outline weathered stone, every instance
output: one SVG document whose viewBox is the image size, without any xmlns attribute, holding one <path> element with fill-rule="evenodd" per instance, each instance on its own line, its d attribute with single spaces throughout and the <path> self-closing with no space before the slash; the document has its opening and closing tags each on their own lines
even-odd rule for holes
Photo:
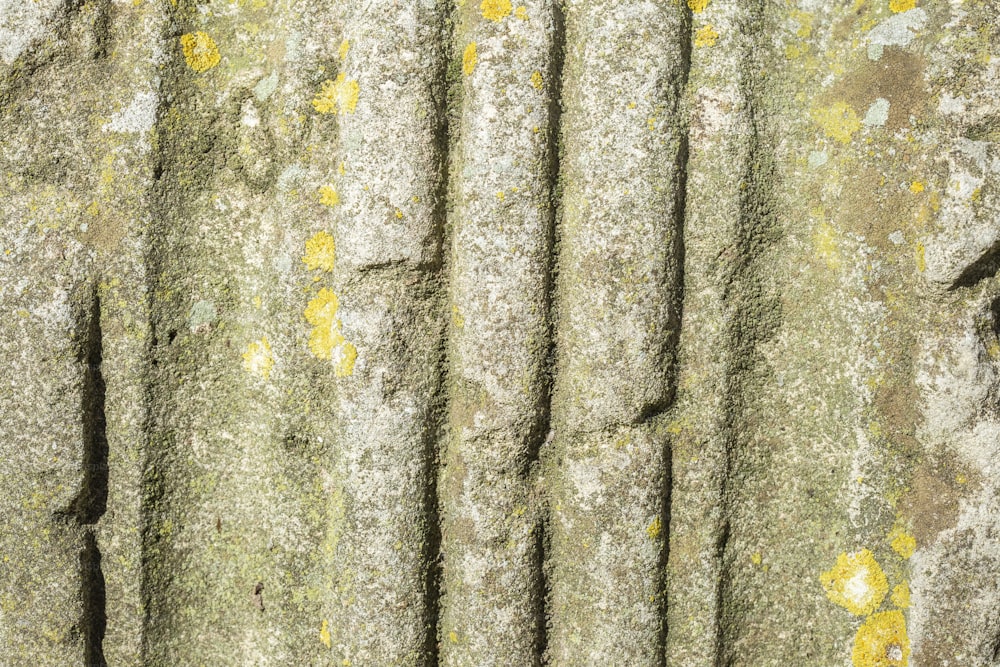
<svg viewBox="0 0 1000 667">
<path fill-rule="evenodd" d="M 1000 665 L 1000 415 L 1000 71 L 1000 4 L 992 0 L 787 0 L 344 0 L 66 0 L 0 0 L 0 665 L 789 665 Z"/>
</svg>

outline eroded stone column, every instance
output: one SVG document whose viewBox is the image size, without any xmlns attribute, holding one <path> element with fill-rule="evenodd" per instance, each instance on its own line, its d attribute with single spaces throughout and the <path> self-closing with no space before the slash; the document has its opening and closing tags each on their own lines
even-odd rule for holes
<svg viewBox="0 0 1000 667">
<path fill-rule="evenodd" d="M 458 11 L 454 50 L 461 55 L 461 115 L 451 173 L 455 197 L 451 268 L 451 429 L 440 491 L 443 513 L 444 595 L 440 633 L 443 663 L 451 665 L 540 664 L 544 636 L 543 505 L 535 487 L 538 451 L 547 434 L 549 418 L 550 289 L 553 237 L 552 189 L 560 27 L 557 10 L 551 2 L 529 2 L 513 10 L 470 3 Z"/>
<path fill-rule="evenodd" d="M 562 213 L 559 230 L 556 337 L 557 346 L 550 475 L 552 548 L 549 653 L 555 665 L 621 662 L 654 663 L 662 659 L 666 514 L 669 474 L 664 411 L 670 404 L 675 340 L 679 326 L 678 314 L 684 129 L 677 110 L 687 67 L 685 11 L 673 2 L 569 2 L 566 7 L 566 46 L 563 97 Z"/>
<path fill-rule="evenodd" d="M 309 342 L 311 353 L 332 365 L 337 380 L 328 389 L 335 394 L 336 425 L 332 465 L 334 517 L 326 542 L 330 550 L 329 591 L 322 600 L 325 620 L 323 640 L 344 664 L 429 664 L 436 652 L 438 522 L 434 479 L 439 438 L 445 321 L 441 268 L 443 236 L 446 138 L 444 126 L 446 3 L 408 0 L 393 3 L 354 3 L 344 7 L 340 63 L 328 73 L 313 102 L 314 112 L 336 118 L 339 164 L 327 195 L 335 211 L 336 262 L 329 282 L 313 292 L 304 316 L 313 327 Z"/>
<path fill-rule="evenodd" d="M 324 375 L 309 364 L 308 325 L 303 315 L 316 274 L 304 259 L 309 232 L 330 220 L 320 195 L 323 162 L 309 158 L 318 141 L 307 109 L 329 61 L 322 54 L 337 53 L 336 17 L 324 5 L 277 6 L 261 2 L 236 10 L 229 3 L 180 4 L 172 10 L 157 141 L 165 160 L 156 186 L 149 262 L 153 332 L 150 400 L 152 419 L 144 482 L 146 633 L 143 656 L 147 664 L 224 664 L 234 661 L 284 665 L 318 660 L 325 648 L 320 638 L 323 583 L 316 571 L 328 508 L 325 484 L 332 444 L 310 419 Z"/>
</svg>

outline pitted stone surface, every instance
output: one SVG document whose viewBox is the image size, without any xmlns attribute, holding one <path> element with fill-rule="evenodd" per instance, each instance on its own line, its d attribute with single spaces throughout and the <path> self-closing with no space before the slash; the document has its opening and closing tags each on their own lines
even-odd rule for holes
<svg viewBox="0 0 1000 667">
<path fill-rule="evenodd" d="M 1000 197 L 1000 4 L 994 0 L 522 0 L 204 0 L 0 0 L 0 664 L 17 667 L 80 665 L 660 665 L 997 666 L 1000 655 Z"/>
</svg>

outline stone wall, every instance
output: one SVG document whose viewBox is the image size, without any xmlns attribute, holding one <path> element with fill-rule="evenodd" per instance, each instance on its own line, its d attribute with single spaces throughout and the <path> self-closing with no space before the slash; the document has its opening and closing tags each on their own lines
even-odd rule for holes
<svg viewBox="0 0 1000 667">
<path fill-rule="evenodd" d="M 339 665 L 999 666 L 1000 646 L 1000 2 L 980 0 L 0 0 L 0 665 L 18 666 Z"/>
</svg>

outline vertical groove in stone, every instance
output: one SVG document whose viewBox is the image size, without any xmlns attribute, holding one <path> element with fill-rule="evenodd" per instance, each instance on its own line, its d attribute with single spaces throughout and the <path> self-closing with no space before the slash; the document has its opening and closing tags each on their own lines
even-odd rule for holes
<svg viewBox="0 0 1000 667">
<path fill-rule="evenodd" d="M 77 494 L 62 515 L 66 520 L 84 526 L 79 560 L 80 590 L 82 609 L 79 631 L 83 641 L 84 664 L 104 667 L 106 663 L 103 644 L 107 626 L 106 605 L 106 582 L 101 566 L 102 557 L 95 537 L 94 526 L 106 512 L 108 504 L 109 478 L 106 408 L 106 385 L 102 371 L 103 352 L 102 315 L 100 298 L 94 293 L 86 310 L 86 333 L 82 335 L 79 358 L 84 366 L 84 377 L 81 395 L 82 428 L 83 432 L 82 477 Z"/>
<path fill-rule="evenodd" d="M 743 36 L 742 63 L 734 79 L 742 113 L 738 189 L 730 240 L 730 254 L 719 269 L 725 280 L 720 294 L 723 317 L 722 394 L 719 407 L 721 439 L 725 444 L 720 490 L 720 527 L 715 536 L 718 560 L 716 614 L 717 649 L 715 665 L 728 665 L 745 655 L 761 660 L 779 655 L 765 642 L 745 631 L 745 626 L 758 623 L 746 611 L 743 582 L 756 576 L 754 567 L 764 556 L 747 553 L 746 545 L 759 537 L 749 526 L 756 524 L 761 509 L 748 501 L 748 478 L 767 475 L 767 440 L 759 436 L 759 417 L 751 409 L 767 373 L 762 347 L 779 329 L 780 305 L 771 283 L 776 261 L 769 253 L 778 236 L 774 196 L 774 149 L 766 120 L 763 95 L 771 54 L 767 46 L 766 0 L 747 3 L 733 20 L 733 31 Z M 740 647 L 745 637 L 750 646 L 744 655 Z M 814 656 L 808 649 L 798 654 Z"/>
<path fill-rule="evenodd" d="M 544 439 L 539 445 L 536 455 L 538 461 L 534 477 L 535 492 L 541 499 L 543 507 L 537 535 L 538 543 L 537 547 L 541 604 L 539 611 L 537 652 L 543 665 L 549 664 L 549 640 L 551 624 L 551 504 L 546 481 L 546 471 L 552 467 L 549 460 L 554 436 L 553 423 L 553 395 L 557 341 L 558 292 L 555 287 L 558 279 L 558 258 L 560 243 L 560 222 L 562 215 L 562 154 L 561 145 L 565 57 L 566 59 L 566 31 L 564 3 L 554 3 L 552 9 L 554 35 L 548 73 L 550 83 L 549 128 L 547 137 L 550 177 L 549 182 L 549 204 L 552 208 L 552 225 L 548 257 L 547 296 L 548 345 L 546 362 L 547 374 Z"/>
<path fill-rule="evenodd" d="M 693 44 L 686 100 L 689 116 L 686 209 L 684 223 L 684 302 L 679 351 L 678 392 L 667 429 L 671 438 L 672 460 L 671 520 L 669 538 L 666 664 L 689 667 L 716 665 L 718 659 L 721 561 L 726 532 L 722 496 L 732 431 L 729 420 L 729 386 L 724 380 L 729 361 L 725 352 L 732 314 L 726 302 L 731 265 L 745 249 L 736 245 L 738 221 L 742 215 L 743 183 L 752 159 L 752 115 L 745 86 L 740 83 L 753 53 L 754 35 L 744 32 L 752 8 L 741 2 L 714 2 L 692 16 L 690 40 Z"/>
<path fill-rule="evenodd" d="M 682 8 L 673 2 L 567 2 L 561 177 L 563 188 L 558 280 L 557 361 L 553 405 L 554 442 L 551 453 L 551 582 L 548 660 L 554 664 L 628 663 L 663 664 L 662 560 L 665 547 L 664 496 L 669 474 L 663 415 L 671 400 L 673 345 L 678 328 L 680 222 L 677 218 L 684 125 L 679 114 L 679 100 L 686 72 L 687 21 Z"/>
<path fill-rule="evenodd" d="M 472 2 L 459 11 L 455 51 L 461 55 L 462 100 L 460 137 L 453 168 L 455 200 L 451 267 L 450 432 L 442 480 L 444 584 L 446 594 L 441 623 L 442 663 L 448 665 L 539 664 L 541 638 L 544 632 L 544 607 L 541 562 L 543 507 L 534 487 L 538 450 L 548 431 L 549 284 L 552 244 L 551 169 L 552 159 L 553 55 L 557 47 L 556 8 L 547 0 L 520 4 L 517 13 L 493 16 Z"/>
<path fill-rule="evenodd" d="M 97 294 L 100 303 L 101 373 L 106 384 L 105 414 L 107 435 L 106 457 L 107 495 L 106 512 L 94 529 L 90 576 L 95 597 L 103 599 L 101 656 L 111 665 L 141 664 L 141 649 L 144 638 L 142 520 L 142 473 L 145 463 L 149 418 L 149 356 L 150 334 L 146 264 L 152 195 L 161 157 L 155 138 L 155 117 L 161 106 L 161 62 L 167 19 L 166 9 L 156 3 L 121 4 L 110 2 L 99 3 L 102 12 L 95 22 L 95 37 L 92 51 L 108 61 L 106 79 L 112 83 L 104 92 L 101 128 L 93 130 L 99 149 L 93 156 L 101 172 L 88 223 L 102 254 Z"/>
<path fill-rule="evenodd" d="M 336 429 L 332 467 L 333 518 L 327 538 L 330 566 L 323 603 L 325 641 L 336 660 L 358 664 L 432 664 L 436 661 L 435 538 L 437 527 L 435 500 L 436 450 L 439 442 L 445 322 L 441 278 L 446 160 L 445 115 L 446 3 L 404 0 L 392 3 L 353 2 L 344 7 L 342 60 L 329 84 L 337 91 L 337 132 L 339 147 L 335 240 L 338 253 L 330 290 L 314 292 L 312 352 L 334 363 Z"/>
<path fill-rule="evenodd" d="M 85 530 L 84 543 L 80 554 L 81 592 L 83 611 L 82 633 L 84 644 L 84 664 L 90 667 L 107 667 L 104 644 L 107 627 L 106 602 L 106 582 L 102 569 L 102 556 L 92 530 Z"/>
<path fill-rule="evenodd" d="M 336 51 L 336 32 L 331 14 L 302 3 L 293 8 L 260 2 L 239 7 L 239 11 L 181 1 L 171 15 L 173 31 L 165 46 L 164 105 L 158 117 L 158 144 L 166 157 L 158 182 L 155 223 L 149 257 L 153 327 L 152 392 L 155 399 L 145 480 L 144 556 L 147 633 L 143 658 L 153 664 L 225 664 L 233 660 L 280 665 L 319 659 L 320 589 L 311 570 L 322 535 L 321 445 L 308 432 L 309 397 L 317 392 L 301 362 L 307 353 L 307 327 L 301 317 L 313 279 L 303 262 L 304 226 L 329 213 L 316 194 L 321 185 L 307 167 L 312 84 L 322 74 L 315 53 Z"/>
<path fill-rule="evenodd" d="M 692 68 L 691 14 L 684 12 L 680 48 L 682 56 L 682 73 L 677 85 L 679 99 L 675 116 L 679 125 L 679 141 L 675 159 L 676 179 L 675 199 L 673 212 L 675 225 L 672 247 L 674 291 L 674 325 L 666 336 L 671 349 L 669 383 L 668 388 L 671 408 L 677 401 L 678 373 L 683 315 L 686 301 L 686 223 L 688 212 L 688 176 L 690 157 L 690 110 L 684 95 L 686 91 Z M 663 541 L 657 568 L 662 580 L 662 593 L 658 596 L 660 623 L 660 630 L 658 646 L 661 650 L 662 664 L 667 665 L 667 637 L 669 630 L 669 578 L 670 540 L 673 516 L 673 457 L 670 436 L 674 431 L 668 423 L 666 427 L 667 436 L 663 442 L 666 472 L 661 481 L 660 515 Z M 663 421 L 669 417 L 669 413 L 664 413 Z"/>
</svg>

